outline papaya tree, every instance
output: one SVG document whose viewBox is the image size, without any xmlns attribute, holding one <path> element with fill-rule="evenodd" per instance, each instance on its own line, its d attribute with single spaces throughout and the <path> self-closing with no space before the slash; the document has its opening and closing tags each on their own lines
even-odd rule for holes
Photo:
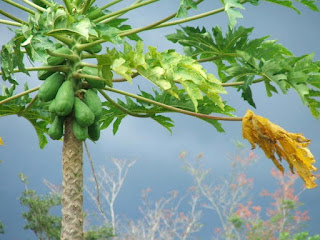
<svg viewBox="0 0 320 240">
<path fill-rule="evenodd" d="M 47 142 L 47 136 L 54 140 L 63 139 L 62 162 L 63 181 L 62 206 L 62 222 L 61 239 L 83 239 L 83 142 L 87 140 L 99 141 L 100 131 L 107 128 L 112 124 L 115 135 L 123 118 L 127 116 L 152 119 L 170 131 L 174 125 L 172 120 L 165 114 L 174 112 L 193 116 L 210 124 L 219 132 L 223 132 L 221 121 L 242 121 L 243 137 L 249 140 L 253 148 L 258 145 L 283 173 L 282 159 L 286 160 L 292 172 L 296 171 L 304 181 L 308 189 L 316 186 L 314 174 L 316 168 L 312 165 L 315 159 L 307 147 L 311 142 L 302 135 L 288 132 L 266 119 L 248 111 L 244 117 L 238 117 L 233 114 L 235 110 L 222 99 L 221 95 L 226 94 L 228 88 L 233 87 L 239 91 L 244 101 L 255 107 L 251 89 L 252 84 L 264 84 L 269 97 L 279 92 L 284 94 L 293 88 L 314 117 L 318 118 L 320 103 L 316 97 L 320 96 L 320 61 L 313 61 L 313 55 L 294 56 L 288 49 L 267 37 L 253 39 L 249 37 L 254 28 L 237 27 L 237 19 L 242 17 L 240 11 L 247 4 L 258 6 L 262 0 L 221 0 L 221 7 L 190 16 L 188 11 L 195 8 L 205 0 L 180 0 L 177 9 L 166 17 L 134 29 L 126 23 L 126 14 L 149 5 L 157 7 L 158 0 L 138 0 L 131 2 L 125 7 L 112 11 L 123 0 L 112 0 L 99 7 L 94 0 L 63 0 L 63 4 L 50 0 L 23 0 L 23 4 L 12 0 L 2 0 L 3 4 L 12 5 L 17 11 L 9 13 L 0 8 L 0 13 L 3 17 L 0 22 L 13 28 L 11 40 L 1 47 L 1 74 L 4 82 L 0 99 L 0 116 L 17 115 L 26 118 L 34 127 L 38 135 L 40 148 L 44 148 Z M 161 51 L 152 46 L 146 46 L 138 33 L 175 26 L 184 23 L 165 38 L 183 47 L 184 55 L 173 49 Z M 185 23 L 219 13 L 226 13 L 229 19 L 228 31 L 224 32 L 219 26 L 212 26 L 212 31 L 199 27 L 185 26 Z M 319 12 L 316 0 L 264 0 L 299 11 L 297 4 Z M 137 78 L 148 80 L 156 87 L 150 92 L 139 90 L 138 94 L 118 89 L 121 83 L 138 84 Z M 29 76 L 32 71 L 37 71 L 39 86 L 31 89 L 25 83 L 23 91 L 19 85 L 20 80 L 15 78 L 15 72 L 23 73 Z M 217 68 L 217 74 L 208 73 L 201 63 L 211 63 Z M 20 12 L 28 13 L 28 18 L 22 19 Z M 115 100 L 114 95 L 122 96 Z M 27 66 L 28 59 L 32 66 Z"/>
</svg>

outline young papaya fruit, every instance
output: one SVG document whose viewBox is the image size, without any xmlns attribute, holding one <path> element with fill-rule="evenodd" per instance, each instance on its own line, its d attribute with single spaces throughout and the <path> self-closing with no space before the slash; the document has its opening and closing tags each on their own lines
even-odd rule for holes
<svg viewBox="0 0 320 240">
<path fill-rule="evenodd" d="M 91 125 L 94 121 L 95 117 L 93 113 L 87 105 L 82 101 L 79 98 L 75 97 L 74 108 L 74 112 L 75 118 L 78 124 L 84 127 L 87 127 Z"/>
<path fill-rule="evenodd" d="M 96 9 L 95 9 L 89 12 L 87 16 L 90 20 L 92 20 L 97 19 L 97 18 L 102 16 L 104 15 L 102 11 L 98 8 Z"/>
<path fill-rule="evenodd" d="M 83 67 L 81 71 L 82 71 L 82 73 L 95 76 L 98 76 L 98 68 L 86 66 L 84 67 Z"/>
<path fill-rule="evenodd" d="M 63 135 L 63 128 L 64 118 L 59 116 L 55 116 L 54 120 L 50 127 L 48 131 L 48 135 L 54 140 L 56 140 L 61 139 L 61 138 Z"/>
<path fill-rule="evenodd" d="M 84 96 L 83 101 L 89 108 L 93 113 L 95 117 L 95 121 L 99 120 L 101 116 L 102 112 L 102 104 L 100 99 L 94 90 L 90 89 L 89 89 L 85 92 Z"/>
<path fill-rule="evenodd" d="M 98 121 L 95 121 L 93 124 L 88 127 L 88 134 L 89 138 L 93 141 L 97 141 L 100 137 L 100 125 Z"/>
<path fill-rule="evenodd" d="M 56 72 L 47 78 L 40 87 L 38 93 L 38 98 L 42 101 L 46 102 L 50 101 L 55 98 L 56 95 L 65 78 L 65 76 L 60 73 Z"/>
<path fill-rule="evenodd" d="M 85 79 L 89 84 L 92 88 L 96 88 L 101 89 L 105 87 L 106 83 L 104 80 L 95 79 L 91 78 L 85 78 Z M 97 68 L 89 67 L 86 66 L 82 68 L 81 72 L 84 74 L 91 75 L 95 77 L 99 76 L 98 75 L 98 70 Z"/>
<path fill-rule="evenodd" d="M 65 58 L 63 57 L 49 56 L 47 60 L 48 65 L 53 66 L 59 65 L 60 64 L 64 62 L 65 60 Z M 60 47 L 62 48 L 59 48 L 53 51 L 53 53 L 63 54 L 70 55 L 72 54 L 72 52 L 69 48 L 65 47 Z"/>
<path fill-rule="evenodd" d="M 55 99 L 53 99 L 50 103 L 48 108 L 49 112 L 55 113 Z"/>
<path fill-rule="evenodd" d="M 63 47 L 66 45 L 61 44 L 63 43 L 57 42 L 55 43 L 54 44 L 55 48 L 58 49 Z"/>
<path fill-rule="evenodd" d="M 69 114 L 72 110 L 74 103 L 74 98 L 75 100 L 73 86 L 72 82 L 67 80 L 62 84 L 57 93 L 56 97 L 54 101 L 54 108 L 57 115 L 61 116 L 65 116 Z"/>
<path fill-rule="evenodd" d="M 101 44 L 97 44 L 89 48 L 83 49 L 89 53 L 94 54 L 95 54 L 99 53 L 102 49 L 102 45 Z"/>
<path fill-rule="evenodd" d="M 79 123 L 75 120 L 74 119 L 72 127 L 74 136 L 76 136 L 74 137 L 80 141 L 85 141 L 88 137 L 88 127 L 84 127 L 78 124 Z"/>
<path fill-rule="evenodd" d="M 44 80 L 50 76 L 54 73 L 56 72 L 53 71 L 43 70 L 39 70 L 37 74 L 39 80 Z M 48 65 L 44 65 L 42 66 L 46 66 Z"/>
<path fill-rule="evenodd" d="M 43 8 L 47 8 L 48 6 L 46 4 L 39 0 L 32 0 L 32 2 L 39 6 Z"/>
</svg>

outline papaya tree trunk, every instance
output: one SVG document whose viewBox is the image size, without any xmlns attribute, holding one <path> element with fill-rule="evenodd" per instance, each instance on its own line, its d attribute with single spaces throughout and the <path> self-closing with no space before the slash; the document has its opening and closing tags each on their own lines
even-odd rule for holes
<svg viewBox="0 0 320 240">
<path fill-rule="evenodd" d="M 65 124 L 65 133 L 63 141 L 63 155 L 62 159 L 63 171 L 62 194 L 62 219 L 61 240 L 83 240 L 83 170 L 83 145 L 81 141 L 77 140 L 74 136 L 72 129 L 72 125 L 73 117 L 67 117 Z"/>
</svg>

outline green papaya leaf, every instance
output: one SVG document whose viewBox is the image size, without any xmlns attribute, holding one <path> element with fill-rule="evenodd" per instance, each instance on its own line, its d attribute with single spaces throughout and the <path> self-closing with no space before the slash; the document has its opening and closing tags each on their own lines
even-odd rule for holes
<svg viewBox="0 0 320 240">
<path fill-rule="evenodd" d="M 196 3 L 192 0 L 180 0 L 180 5 L 176 15 L 177 19 L 178 18 L 182 17 L 185 18 L 188 16 L 188 8 L 198 9 L 197 8 L 197 7 Z"/>
<path fill-rule="evenodd" d="M 26 107 L 32 100 L 32 99 L 29 95 L 25 95 L 21 97 L 0 105 L 0 117 L 11 115 L 15 115 L 23 117 L 29 121 L 33 126 L 38 136 L 40 149 L 44 148 L 48 141 L 45 135 L 47 132 L 47 125 L 51 122 L 51 118 L 49 113 L 47 110 L 46 112 L 47 106 L 41 102 L 37 100 L 29 107 L 27 111 L 24 111 Z M 0 101 L 5 99 L 13 95 L 14 91 L 13 91 L 5 87 L 4 86 L 2 95 L 0 97 Z M 29 86 L 25 85 L 25 90 L 27 90 Z"/>
<path fill-rule="evenodd" d="M 243 16 L 238 9 L 245 9 L 242 4 L 239 0 L 221 0 L 225 7 L 225 11 L 229 19 L 229 28 L 231 29 L 236 25 L 238 17 L 239 18 L 243 18 Z"/>
</svg>

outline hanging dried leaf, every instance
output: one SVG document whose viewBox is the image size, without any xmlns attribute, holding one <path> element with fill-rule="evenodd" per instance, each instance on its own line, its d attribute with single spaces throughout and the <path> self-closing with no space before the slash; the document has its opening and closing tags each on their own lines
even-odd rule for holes
<svg viewBox="0 0 320 240">
<path fill-rule="evenodd" d="M 310 143 L 310 140 L 305 138 L 302 134 L 292 133 L 286 131 L 277 125 L 272 123 L 267 119 L 254 114 L 252 111 L 248 110 L 245 116 L 244 116 L 242 125 L 243 137 L 251 143 L 253 149 L 258 145 L 262 148 L 266 156 L 272 160 L 278 169 L 284 173 L 284 169 L 280 162 L 283 158 L 287 161 L 292 172 L 296 171 L 303 180 L 307 188 L 313 188 L 318 185 L 313 181 L 316 179 L 312 172 L 313 171 L 317 171 L 317 168 L 312 165 L 315 161 L 314 157 L 307 147 Z M 276 153 L 279 159 L 277 159 L 275 155 Z"/>
<path fill-rule="evenodd" d="M 2 138 L 0 136 L 0 145 L 4 146 L 4 144 Z"/>
</svg>

